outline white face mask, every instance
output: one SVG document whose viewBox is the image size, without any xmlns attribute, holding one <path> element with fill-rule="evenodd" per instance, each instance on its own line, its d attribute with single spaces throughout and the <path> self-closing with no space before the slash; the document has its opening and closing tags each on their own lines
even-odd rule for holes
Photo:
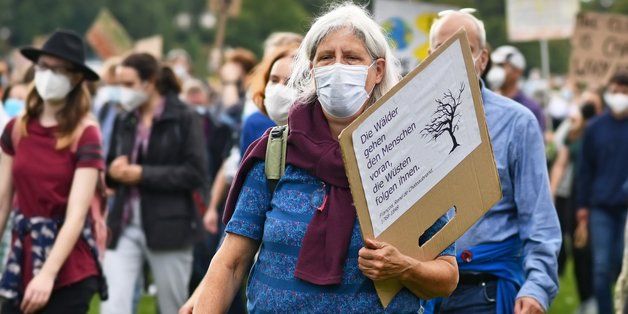
<svg viewBox="0 0 628 314">
<path fill-rule="evenodd" d="M 180 78 L 187 78 L 189 77 L 187 68 L 184 65 L 178 64 L 173 67 L 173 70 L 176 76 Z"/>
<path fill-rule="evenodd" d="M 604 94 L 604 99 L 606 103 L 613 113 L 618 114 L 622 114 L 628 110 L 628 95 L 621 93 L 610 93 L 608 92 Z"/>
<path fill-rule="evenodd" d="M 130 112 L 138 108 L 143 104 L 147 102 L 148 96 L 146 92 L 126 87 L 120 87 L 120 105 L 125 111 Z"/>
<path fill-rule="evenodd" d="M 505 81 L 506 77 L 506 73 L 503 67 L 498 65 L 493 65 L 487 74 L 486 79 L 490 89 L 495 91 L 500 89 L 503 85 Z"/>
<path fill-rule="evenodd" d="M 314 68 L 314 76 L 316 83 L 317 95 L 324 111 L 331 116 L 337 118 L 347 118 L 353 116 L 362 108 L 369 96 L 365 88 L 366 81 L 370 66 L 362 65 L 348 65 L 337 63 L 332 65 L 319 67 Z"/>
<path fill-rule="evenodd" d="M 96 94 L 96 98 L 101 100 L 103 102 L 112 102 L 119 103 L 120 99 L 121 87 L 117 86 L 109 85 L 105 85 L 98 90 Z"/>
<path fill-rule="evenodd" d="M 43 71 L 37 71 L 34 78 L 36 90 L 42 99 L 46 101 L 58 101 L 64 99 L 72 89 L 70 78 L 62 74 L 57 74 L 50 70 L 45 70 Z"/>
<path fill-rule="evenodd" d="M 274 83 L 269 82 L 265 89 L 265 96 L 264 105 L 269 116 L 273 121 L 279 125 L 283 125 L 287 124 L 289 111 L 294 101 L 297 91 L 282 84 Z"/>
</svg>

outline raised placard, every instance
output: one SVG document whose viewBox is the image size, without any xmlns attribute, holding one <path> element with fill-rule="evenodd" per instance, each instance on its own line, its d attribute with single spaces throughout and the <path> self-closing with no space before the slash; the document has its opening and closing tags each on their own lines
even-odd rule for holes
<svg viewBox="0 0 628 314">
<path fill-rule="evenodd" d="M 390 91 L 369 108 L 340 134 L 340 144 L 363 237 L 375 238 L 392 244 L 405 254 L 422 261 L 433 259 L 467 230 L 494 204 L 501 198 L 501 189 L 485 120 L 479 85 L 465 31 L 460 30 L 433 53 Z M 383 305 L 387 306 L 394 296 L 403 286 L 395 279 L 374 282 Z M 425 244 L 419 245 L 419 238 L 440 217 L 446 214 L 451 208 L 455 208 L 455 217 Z"/>
</svg>

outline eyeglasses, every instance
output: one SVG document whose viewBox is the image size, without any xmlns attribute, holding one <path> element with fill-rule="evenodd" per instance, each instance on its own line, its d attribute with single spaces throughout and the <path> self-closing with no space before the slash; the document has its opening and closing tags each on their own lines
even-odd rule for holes
<svg viewBox="0 0 628 314">
<path fill-rule="evenodd" d="M 35 64 L 34 68 L 36 72 L 42 72 L 47 70 L 51 70 L 54 74 L 68 75 L 76 72 L 76 69 L 69 67 L 61 65 L 54 66 L 46 64 L 40 63 L 36 63 L 38 64 Z"/>
</svg>

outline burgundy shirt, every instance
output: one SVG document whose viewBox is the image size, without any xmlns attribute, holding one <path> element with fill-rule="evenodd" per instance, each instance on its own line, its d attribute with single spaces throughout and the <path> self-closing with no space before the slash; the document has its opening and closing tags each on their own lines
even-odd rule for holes
<svg viewBox="0 0 628 314">
<path fill-rule="evenodd" d="M 79 168 L 95 168 L 99 170 L 104 170 L 99 130 L 96 126 L 90 126 L 85 129 L 79 140 L 76 153 L 72 153 L 69 147 L 59 150 L 55 148 L 56 142 L 55 131 L 57 127 L 43 127 L 37 119 L 31 119 L 27 126 L 28 135 L 21 137 L 17 147 L 13 147 L 11 135 L 15 120 L 11 120 L 7 125 L 0 139 L 0 146 L 7 155 L 13 156 L 13 164 L 12 173 L 18 208 L 26 218 L 38 216 L 52 218 L 64 218 L 66 213 L 70 191 L 75 170 Z M 99 274 L 96 262 L 93 257 L 88 244 L 80 236 L 78 241 L 59 271 L 55 283 L 55 288 L 66 286 Z M 23 282 L 22 291 L 32 279 L 31 237 L 24 237 L 24 265 L 22 265 Z M 12 244 L 15 239 L 14 232 Z"/>
</svg>

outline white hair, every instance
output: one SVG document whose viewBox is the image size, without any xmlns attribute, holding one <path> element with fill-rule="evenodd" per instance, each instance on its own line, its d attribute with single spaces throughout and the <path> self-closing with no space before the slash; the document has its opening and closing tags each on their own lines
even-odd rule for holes
<svg viewBox="0 0 628 314">
<path fill-rule="evenodd" d="M 476 29 L 478 38 L 478 41 L 480 45 L 479 49 L 484 49 L 486 46 L 486 33 L 484 23 L 472 14 L 478 11 L 473 8 L 465 8 L 458 10 L 448 10 L 442 11 L 438 13 L 438 19 L 435 20 L 431 26 L 429 35 L 430 47 L 433 47 L 434 38 L 436 34 L 436 31 L 440 25 L 443 17 L 455 12 L 467 17 L 476 25 Z"/>
<path fill-rule="evenodd" d="M 312 62 L 319 45 L 326 36 L 336 31 L 347 28 L 352 30 L 356 36 L 363 41 L 366 49 L 373 60 L 380 58 L 384 59 L 386 64 L 382 81 L 374 87 L 370 100 L 371 104 L 389 91 L 401 78 L 401 70 L 399 60 L 394 57 L 382 28 L 374 21 L 366 10 L 352 3 L 344 3 L 335 6 L 328 12 L 315 20 L 299 48 L 293 64 L 293 72 L 288 84 L 298 91 L 298 100 L 304 103 L 310 103 L 316 96 L 316 90 L 311 69 Z"/>
</svg>

